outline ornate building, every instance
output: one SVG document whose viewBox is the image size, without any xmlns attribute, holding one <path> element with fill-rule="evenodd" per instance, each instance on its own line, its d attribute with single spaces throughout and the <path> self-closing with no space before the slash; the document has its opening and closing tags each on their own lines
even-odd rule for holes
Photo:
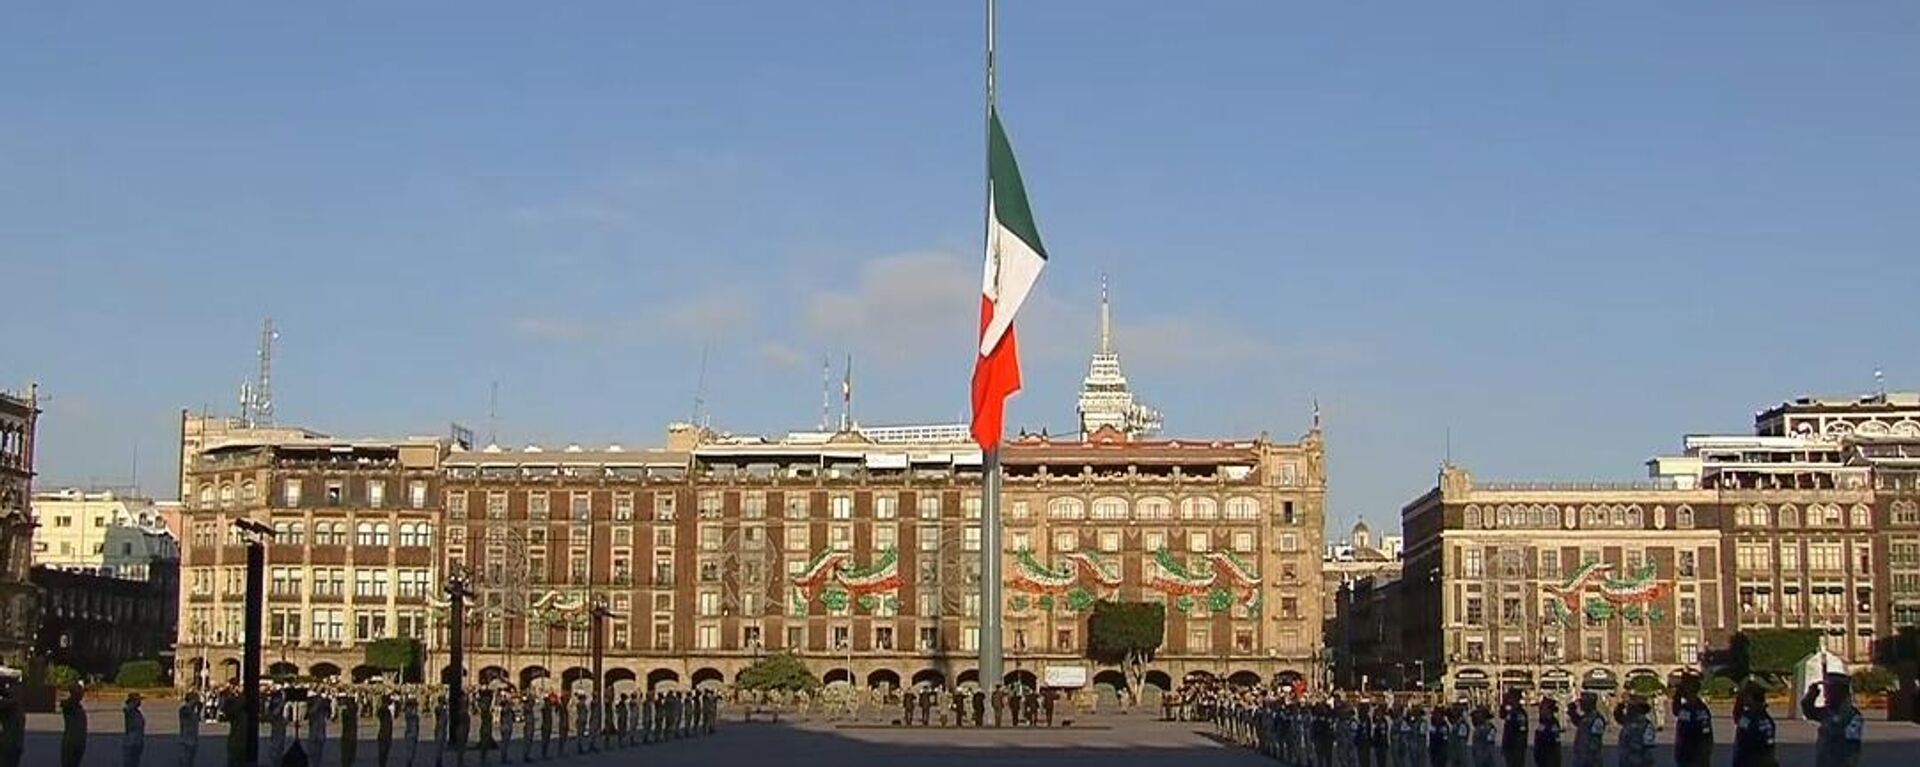
<svg viewBox="0 0 1920 767">
<path fill-rule="evenodd" d="M 533 685 L 575 681 L 587 674 L 591 607 L 605 604 L 608 681 L 617 684 L 725 684 L 758 656 L 781 650 L 798 653 L 826 680 L 896 686 L 977 681 L 981 454 L 966 441 L 902 442 L 895 431 L 884 444 L 854 432 L 787 439 L 724 437 L 676 424 L 663 449 L 442 449 L 442 445 L 316 439 L 218 442 L 205 446 L 191 467 L 179 680 L 228 677 L 238 656 L 242 549 L 228 536 L 233 517 L 269 522 L 279 533 L 269 552 L 268 661 L 273 672 L 365 677 L 358 642 L 395 634 L 428 639 L 431 674 L 444 666 L 447 634 L 438 586 L 448 571 L 470 572 L 476 596 L 467 636 L 473 674 Z M 1317 430 L 1300 441 L 1129 441 L 1105 429 L 1088 441 L 1030 438 L 1005 448 L 1007 622 L 1004 637 L 1011 677 L 1034 681 L 1056 666 L 1084 670 L 1094 684 L 1125 685 L 1121 673 L 1085 661 L 1085 612 L 1096 598 L 1163 599 L 1170 614 L 1166 641 L 1146 680 L 1164 690 L 1192 671 L 1250 680 L 1316 674 L 1321 643 L 1319 558 L 1325 487 L 1322 444 Z"/>
<path fill-rule="evenodd" d="M 1722 646 L 1735 631 L 1768 628 L 1820 629 L 1825 648 L 1856 663 L 1867 663 L 1894 628 L 1920 622 L 1920 395 L 1882 394 L 1857 399 L 1797 399 L 1757 414 L 1754 435 L 1688 436 L 1682 454 L 1649 460 L 1652 479 L 1643 483 L 1479 483 L 1455 466 L 1443 469 L 1438 486 L 1402 510 L 1407 541 L 1403 643 L 1428 680 L 1458 690 L 1522 684 L 1565 689 L 1572 685 L 1605 688 L 1640 674 L 1663 676 L 1700 665 L 1702 650 Z"/>
<path fill-rule="evenodd" d="M 39 411 L 36 388 L 30 387 L 24 397 L 0 391 L 0 665 L 26 670 L 40 618 L 40 592 L 30 581 L 34 526 L 30 510 L 34 472 L 34 442 Z"/>
<path fill-rule="evenodd" d="M 343 676 L 362 661 L 361 643 L 390 636 L 428 637 L 431 618 L 430 600 L 440 593 L 437 552 L 442 477 L 439 463 L 448 446 L 438 440 L 345 440 L 311 436 L 228 435 L 208 440 L 187 457 L 181 523 L 186 534 L 180 580 L 176 683 L 219 683 L 238 677 L 244 610 L 246 548 L 232 522 L 242 517 L 270 526 L 275 535 L 267 549 L 264 660 L 271 675 Z"/>
<path fill-rule="evenodd" d="M 1088 374 L 1084 379 L 1077 406 L 1081 436 L 1091 435 L 1102 429 L 1113 429 L 1130 439 L 1154 435 L 1162 427 L 1162 417 L 1158 412 L 1136 401 L 1121 366 L 1118 354 L 1113 347 L 1107 286 L 1103 277 L 1101 290 L 1099 346 L 1092 358 Z"/>
</svg>

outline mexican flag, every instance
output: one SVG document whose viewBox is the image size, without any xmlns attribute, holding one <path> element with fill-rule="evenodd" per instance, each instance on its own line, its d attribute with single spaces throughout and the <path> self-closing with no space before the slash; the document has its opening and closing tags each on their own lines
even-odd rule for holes
<svg viewBox="0 0 1920 767">
<path fill-rule="evenodd" d="M 978 355 L 972 378 L 972 437 L 987 453 L 996 451 L 1003 437 L 1005 399 L 1021 389 L 1021 378 L 1013 320 L 1027 298 L 1047 260 L 1010 145 L 996 111 L 990 113 L 989 164 L 989 214 Z"/>
</svg>

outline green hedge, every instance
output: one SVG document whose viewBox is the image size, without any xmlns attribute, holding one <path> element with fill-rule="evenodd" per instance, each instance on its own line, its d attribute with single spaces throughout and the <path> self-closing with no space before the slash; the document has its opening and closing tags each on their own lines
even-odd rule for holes
<svg viewBox="0 0 1920 767">
<path fill-rule="evenodd" d="M 123 688 L 147 688 L 161 686 L 163 679 L 163 669 L 157 660 L 136 660 L 123 663 L 118 670 L 115 680 L 116 685 Z"/>
</svg>

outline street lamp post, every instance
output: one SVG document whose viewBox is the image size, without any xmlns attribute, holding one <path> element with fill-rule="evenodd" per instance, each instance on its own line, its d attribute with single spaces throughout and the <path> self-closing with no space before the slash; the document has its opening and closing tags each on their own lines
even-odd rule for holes
<svg viewBox="0 0 1920 767">
<path fill-rule="evenodd" d="M 603 667 L 604 663 L 604 652 L 603 629 L 605 620 L 612 615 L 603 596 L 595 596 L 589 612 L 590 620 L 590 644 L 593 685 L 594 705 L 592 710 L 594 719 L 590 731 L 602 737 L 605 733 L 606 722 L 603 713 L 607 706 Z M 597 741 L 590 743 L 590 748 L 597 750 Z"/>
<path fill-rule="evenodd" d="M 449 745 L 459 749 L 465 746 L 468 711 L 464 685 L 464 672 L 465 654 L 464 643 L 466 600 L 472 596 L 470 575 L 463 567 L 452 571 L 448 578 L 445 589 L 450 601 L 450 665 L 448 677 L 450 726 L 448 730 Z"/>
<path fill-rule="evenodd" d="M 243 518 L 234 520 L 233 525 L 246 542 L 246 582 L 242 666 L 243 719 L 240 725 L 245 745 L 246 764 L 258 764 L 259 721 L 262 708 L 260 697 L 263 613 L 264 609 L 264 572 L 266 545 L 273 537 L 273 529 L 265 523 Z"/>
</svg>

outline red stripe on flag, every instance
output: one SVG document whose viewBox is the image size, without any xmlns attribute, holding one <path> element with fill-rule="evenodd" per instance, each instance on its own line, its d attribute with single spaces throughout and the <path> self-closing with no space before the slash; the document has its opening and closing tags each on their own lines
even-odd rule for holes
<svg viewBox="0 0 1920 767">
<path fill-rule="evenodd" d="M 1009 327 L 990 354 L 978 356 L 972 378 L 972 396 L 973 418 L 971 426 L 972 437 L 983 451 L 995 452 L 1003 440 L 1005 399 L 1021 389 L 1021 378 L 1016 339 L 1013 328 Z M 981 314 L 981 332 L 983 336 L 993 317 L 995 307 L 992 300 L 983 296 Z"/>
</svg>

